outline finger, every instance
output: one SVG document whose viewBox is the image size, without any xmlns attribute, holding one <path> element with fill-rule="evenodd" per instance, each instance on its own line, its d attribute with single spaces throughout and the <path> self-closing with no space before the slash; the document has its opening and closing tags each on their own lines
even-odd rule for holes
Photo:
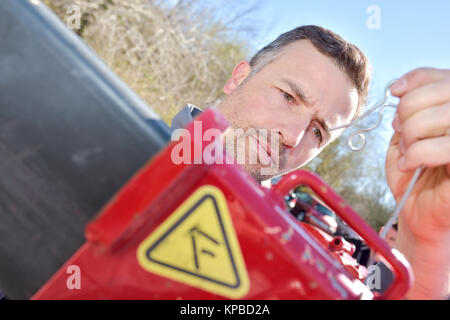
<svg viewBox="0 0 450 320">
<path fill-rule="evenodd" d="M 445 104 L 424 109 L 415 113 L 403 123 L 402 127 L 401 136 L 401 140 L 399 144 L 399 148 L 402 153 L 412 144 L 419 140 L 446 135 L 448 130 L 450 129 L 450 102 Z"/>
<path fill-rule="evenodd" d="M 397 164 L 398 169 L 402 171 L 407 171 L 412 170 L 422 165 L 429 167 L 436 167 L 442 165 L 450 164 L 450 136 L 443 136 L 434 138 L 421 140 L 417 141 L 409 146 L 404 156 L 400 158 Z"/>
<path fill-rule="evenodd" d="M 400 125 L 401 125 L 410 117 L 414 114 L 424 109 L 434 106 L 440 105 L 450 101 L 450 77 L 440 81 L 433 82 L 410 91 L 401 97 L 397 109 Z"/>
<path fill-rule="evenodd" d="M 439 69 L 433 68 L 419 68 L 407 73 L 403 76 L 391 86 L 390 90 L 393 95 L 399 97 L 403 96 L 404 94 L 413 90 L 419 87 L 429 83 L 439 81 L 450 75 L 450 70 Z"/>
</svg>

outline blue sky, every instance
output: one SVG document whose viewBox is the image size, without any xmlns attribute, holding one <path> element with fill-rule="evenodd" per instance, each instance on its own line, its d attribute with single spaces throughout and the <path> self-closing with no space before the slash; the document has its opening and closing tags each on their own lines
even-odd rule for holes
<svg viewBox="0 0 450 320">
<path fill-rule="evenodd" d="M 254 15 L 265 22 L 262 29 L 262 36 L 254 43 L 259 47 L 273 40 L 276 36 L 297 26 L 307 24 L 316 24 L 329 28 L 360 47 L 370 59 L 374 70 L 374 89 L 381 90 L 390 79 L 398 77 L 412 69 L 422 66 L 428 66 L 450 68 L 450 1 L 444 0 L 411 1 L 401 0 L 368 1 L 364 0 L 311 0 L 307 1 L 297 0 L 264 0 Z M 381 19 L 380 29 L 370 29 L 365 25 L 371 15 L 365 10 L 372 5 L 380 7 Z"/>
<path fill-rule="evenodd" d="M 258 10 L 252 14 L 252 18 L 259 22 L 260 36 L 253 41 L 253 45 L 259 48 L 270 42 L 282 33 L 300 25 L 311 24 L 321 25 L 334 31 L 361 48 L 369 58 L 373 67 L 373 79 L 370 98 L 377 99 L 382 95 L 384 86 L 392 79 L 397 78 L 409 71 L 418 67 L 427 66 L 446 68 L 450 68 L 450 1 L 444 0 L 411 1 L 401 0 L 369 0 L 314 0 L 267 0 L 259 2 Z M 380 9 L 380 29 L 368 29 L 367 22 L 374 12 L 367 13 L 367 9 L 373 4 Z M 383 136 L 385 141 L 381 141 L 385 149 L 393 132 L 390 126 L 393 112 L 385 117 Z"/>
</svg>

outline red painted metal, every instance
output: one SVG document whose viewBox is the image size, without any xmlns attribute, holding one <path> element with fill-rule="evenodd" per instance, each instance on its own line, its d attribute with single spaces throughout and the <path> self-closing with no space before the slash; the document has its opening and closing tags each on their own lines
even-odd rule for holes
<svg viewBox="0 0 450 320">
<path fill-rule="evenodd" d="M 355 278 L 364 281 L 368 274 L 368 270 L 363 266 L 358 264 L 358 262 L 352 256 L 355 249 L 354 245 L 348 242 L 341 237 L 333 237 L 328 234 L 320 229 L 313 226 L 307 223 L 302 223 L 303 227 L 307 229 L 322 245 L 326 246 L 329 250 L 331 255 L 342 264 L 345 269 Z M 339 240 L 339 244 L 336 243 L 336 240 Z"/>
<path fill-rule="evenodd" d="M 351 254 L 352 256 L 356 249 L 355 245 L 346 241 L 343 237 L 339 236 L 335 236 L 330 242 L 329 249 L 334 252 L 338 252 L 342 251 L 347 252 L 350 256 Z"/>
<path fill-rule="evenodd" d="M 295 171 L 282 178 L 273 190 L 263 188 L 238 164 L 175 164 L 171 159 L 171 153 L 176 143 L 172 142 L 138 172 L 129 181 L 86 228 L 86 242 L 35 295 L 32 299 L 224 299 L 225 297 L 146 271 L 139 264 L 136 257 L 137 246 L 146 238 L 186 199 L 197 189 L 204 185 L 211 185 L 220 189 L 225 196 L 250 280 L 250 289 L 243 299 L 358 299 L 372 297 L 369 289 L 362 284 L 360 275 L 353 260 L 346 261 L 350 254 L 345 250 L 330 249 L 330 243 L 334 238 L 317 229 L 299 222 L 286 210 L 283 196 L 299 184 L 307 185 L 321 197 L 331 209 L 358 233 L 383 257 L 394 272 L 396 279 L 386 294 L 375 297 L 385 299 L 398 299 L 405 295 L 412 279 L 408 265 L 401 257 L 392 253 L 386 243 L 335 193 L 318 177 L 305 171 Z M 209 109 L 196 118 L 204 129 L 215 128 L 223 132 L 228 126 L 228 122 L 216 111 Z M 71 265 L 78 265 L 81 271 L 81 289 L 68 290 L 66 269 Z M 209 142 L 205 142 L 198 148 L 198 141 L 203 137 L 196 137 L 192 142 L 192 152 L 202 152 Z M 194 122 L 186 127 L 194 138 Z"/>
</svg>

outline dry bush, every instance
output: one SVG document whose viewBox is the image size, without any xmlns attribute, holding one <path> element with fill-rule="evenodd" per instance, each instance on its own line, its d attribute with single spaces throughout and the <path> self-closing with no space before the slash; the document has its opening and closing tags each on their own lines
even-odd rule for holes
<svg viewBox="0 0 450 320">
<path fill-rule="evenodd" d="M 64 21 L 68 6 L 75 4 L 80 6 L 82 14 L 82 28 L 77 32 L 116 73 L 154 109 L 168 124 L 175 113 L 187 103 L 203 106 L 213 103 L 221 97 L 223 86 L 231 73 L 235 64 L 246 57 L 249 49 L 243 39 L 251 33 L 251 29 L 240 28 L 240 35 L 233 30 L 231 22 L 235 23 L 251 10 L 235 12 L 224 21 L 225 17 L 219 17 L 217 13 L 223 2 L 219 1 L 213 4 L 198 0 L 185 0 L 170 4 L 166 1 L 122 0 L 118 1 L 106 0 L 46 0 L 47 5 Z"/>
</svg>

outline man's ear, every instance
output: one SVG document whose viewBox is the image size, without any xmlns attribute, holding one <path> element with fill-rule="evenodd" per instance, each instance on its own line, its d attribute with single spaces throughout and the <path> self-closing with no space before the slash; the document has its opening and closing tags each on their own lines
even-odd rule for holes
<svg viewBox="0 0 450 320">
<path fill-rule="evenodd" d="M 226 84 L 224 88 L 224 92 L 228 95 L 229 94 L 241 84 L 250 73 L 251 69 L 250 65 L 247 61 L 243 61 L 236 65 L 230 78 Z"/>
</svg>

